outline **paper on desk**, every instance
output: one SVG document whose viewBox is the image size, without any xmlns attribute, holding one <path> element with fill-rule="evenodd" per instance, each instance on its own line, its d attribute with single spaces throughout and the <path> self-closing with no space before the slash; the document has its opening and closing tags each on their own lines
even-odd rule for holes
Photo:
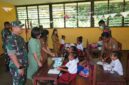
<svg viewBox="0 0 129 85">
<path fill-rule="evenodd" d="M 103 62 L 102 61 L 98 61 L 97 64 L 99 65 L 103 65 Z"/>
<path fill-rule="evenodd" d="M 50 69 L 48 72 L 48 74 L 59 74 L 61 72 L 55 68 L 56 69 Z"/>
<path fill-rule="evenodd" d="M 103 69 L 106 70 L 111 71 L 112 68 L 111 65 L 106 63 L 106 64 L 103 65 Z"/>
<path fill-rule="evenodd" d="M 62 62 L 54 62 L 53 67 L 56 68 L 62 65 Z"/>
<path fill-rule="evenodd" d="M 52 60 L 57 61 L 62 61 L 63 59 L 63 57 L 54 57 L 56 58 L 52 58 Z"/>
</svg>

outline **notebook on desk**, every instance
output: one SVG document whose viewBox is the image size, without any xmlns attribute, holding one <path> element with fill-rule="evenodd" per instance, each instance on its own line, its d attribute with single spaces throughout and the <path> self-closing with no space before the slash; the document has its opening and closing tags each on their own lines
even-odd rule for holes
<svg viewBox="0 0 129 85">
<path fill-rule="evenodd" d="M 59 70 L 55 69 L 50 69 L 48 72 L 48 74 L 59 74 L 61 72 Z"/>
</svg>

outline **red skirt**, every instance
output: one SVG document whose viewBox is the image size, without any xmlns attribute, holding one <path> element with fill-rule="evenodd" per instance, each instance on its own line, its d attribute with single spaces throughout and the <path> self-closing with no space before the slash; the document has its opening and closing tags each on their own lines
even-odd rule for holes
<svg viewBox="0 0 129 85">
<path fill-rule="evenodd" d="M 72 82 L 72 80 L 76 79 L 76 74 L 71 74 L 67 72 L 65 73 L 63 73 L 60 77 L 59 76 L 58 83 L 62 84 L 60 83 L 66 84 L 70 84 L 68 83 Z"/>
</svg>

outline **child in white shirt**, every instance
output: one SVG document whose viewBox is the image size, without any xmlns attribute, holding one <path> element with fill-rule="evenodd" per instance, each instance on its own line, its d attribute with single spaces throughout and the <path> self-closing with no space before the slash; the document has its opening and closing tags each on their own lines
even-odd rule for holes
<svg viewBox="0 0 129 85">
<path fill-rule="evenodd" d="M 117 58 L 120 57 L 120 53 L 117 51 L 113 51 L 111 57 L 110 57 L 112 61 L 111 60 L 110 66 L 111 64 L 111 70 L 117 73 L 122 76 L 123 74 L 123 68 L 121 63 L 119 59 Z"/>
<path fill-rule="evenodd" d="M 60 43 L 63 45 L 65 44 L 65 37 L 66 36 L 62 35 Z"/>
<path fill-rule="evenodd" d="M 62 71 L 64 73 L 59 77 L 58 82 L 59 83 L 67 83 L 71 81 L 76 78 L 77 68 L 77 63 L 76 58 L 77 54 L 75 52 L 71 52 L 71 54 L 70 52 L 68 58 L 69 60 L 66 64 L 66 65 L 58 67 L 58 70 Z"/>
<path fill-rule="evenodd" d="M 82 40 L 82 36 L 78 37 L 77 38 L 77 46 L 76 44 L 77 49 L 83 51 L 83 45 Z"/>
</svg>

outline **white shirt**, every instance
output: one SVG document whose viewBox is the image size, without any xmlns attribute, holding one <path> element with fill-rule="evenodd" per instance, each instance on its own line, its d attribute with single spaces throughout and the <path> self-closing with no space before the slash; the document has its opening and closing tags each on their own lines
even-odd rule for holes
<svg viewBox="0 0 129 85">
<path fill-rule="evenodd" d="M 77 50 L 78 49 L 82 51 L 83 51 L 83 44 L 81 43 L 79 44 L 77 44 L 76 48 L 77 46 Z"/>
<path fill-rule="evenodd" d="M 65 44 L 65 42 L 62 38 L 61 40 L 61 44 Z"/>
<path fill-rule="evenodd" d="M 111 65 L 113 71 L 117 72 L 118 74 L 122 76 L 123 74 L 123 68 L 121 62 L 120 63 L 119 59 L 115 59 L 117 60 L 112 61 L 110 65 Z"/>
<path fill-rule="evenodd" d="M 73 74 L 77 73 L 77 63 L 76 59 L 72 59 L 74 60 L 70 60 L 65 66 L 68 68 L 68 72 L 71 74 Z"/>
</svg>

